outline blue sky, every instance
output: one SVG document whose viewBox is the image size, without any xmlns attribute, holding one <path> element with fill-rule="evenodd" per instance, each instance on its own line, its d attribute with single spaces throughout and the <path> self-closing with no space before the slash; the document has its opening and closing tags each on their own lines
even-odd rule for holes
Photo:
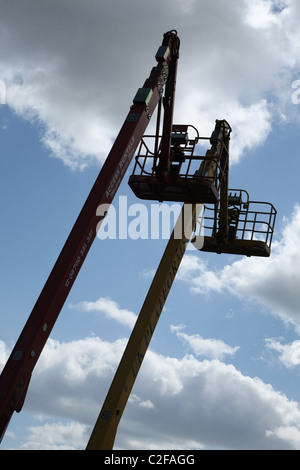
<svg viewBox="0 0 300 470">
<path fill-rule="evenodd" d="M 298 55 L 300 7 L 296 1 L 170 0 L 136 1 L 59 1 L 45 2 L 29 0 L 7 2 L 0 0 L 0 79 L 2 84 L 0 111 L 1 157 L 0 190 L 1 231 L 0 362 L 3 366 L 26 321 L 121 126 L 134 96 L 155 64 L 154 56 L 166 31 L 176 28 L 181 41 L 176 100 L 175 122 L 196 125 L 201 135 L 210 135 L 216 119 L 227 119 L 232 129 L 229 179 L 231 187 L 246 189 L 252 199 L 272 202 L 278 211 L 272 254 L 269 260 L 203 253 L 190 249 L 185 255 L 119 427 L 114 448 L 130 449 L 300 449 L 300 400 L 299 247 L 300 229 L 298 144 L 300 108 L 298 86 L 300 71 Z M 84 449 L 131 331 L 133 320 L 139 312 L 166 244 L 166 239 L 100 239 L 96 238 L 35 369 L 22 413 L 14 415 L 1 445 L 2 449 Z M 135 198 L 127 183 L 132 164 L 114 200 L 116 212 L 120 197 L 127 197 L 128 207 L 141 202 Z"/>
</svg>

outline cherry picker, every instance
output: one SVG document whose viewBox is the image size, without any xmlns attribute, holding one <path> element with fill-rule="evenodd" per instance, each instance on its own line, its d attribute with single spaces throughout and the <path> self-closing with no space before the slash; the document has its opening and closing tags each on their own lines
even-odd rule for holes
<svg viewBox="0 0 300 470">
<path fill-rule="evenodd" d="M 163 201 L 183 201 L 181 218 L 175 227 L 117 372 L 119 378 L 113 382 L 86 449 L 112 448 L 118 424 L 169 291 L 190 237 L 198 249 L 219 253 L 231 253 L 269 257 L 276 212 L 272 205 L 268 205 L 269 212 L 250 210 L 250 201 L 243 199 L 244 194 L 242 190 L 231 193 L 228 189 L 229 143 L 231 128 L 225 120 L 218 120 L 210 138 L 201 137 L 193 125 L 174 125 L 173 120 L 177 67 L 180 43 L 176 30 L 164 34 L 162 44 L 155 55 L 157 63 L 152 69 L 142 88 L 138 89 L 122 127 L 39 297 L 9 357 L 0 377 L 0 438 L 2 438 L 14 412 L 22 409 L 33 370 L 100 227 L 105 214 L 99 215 L 98 206 L 103 204 L 110 205 L 133 157 L 136 153 L 134 170 L 129 179 L 129 185 L 139 198 Z M 208 231 L 200 244 L 201 236 L 193 235 L 199 215 L 202 211 L 211 213 L 204 228 Z M 144 133 L 157 107 L 156 134 L 149 137 Z M 199 141 L 208 140 L 210 147 L 205 155 L 195 156 Z M 154 143 L 153 148 L 147 143 L 148 139 Z M 160 135 L 162 111 L 163 115 L 162 131 Z M 189 132 L 195 132 L 192 139 Z"/>
</svg>

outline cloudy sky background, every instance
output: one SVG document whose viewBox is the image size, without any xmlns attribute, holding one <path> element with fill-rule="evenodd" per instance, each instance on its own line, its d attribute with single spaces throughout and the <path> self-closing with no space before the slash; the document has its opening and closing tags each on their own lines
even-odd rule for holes
<svg viewBox="0 0 300 470">
<path fill-rule="evenodd" d="M 186 254 L 120 424 L 115 448 L 131 449 L 300 449 L 300 366 L 299 282 L 300 200 L 299 196 L 300 56 L 300 4 L 295 0 L 153 0 L 149 2 L 134 0 L 46 0 L 0 0 L 0 79 L 5 85 L 0 104 L 1 160 L 0 188 L 1 232 L 0 364 L 4 364 L 27 318 L 123 122 L 137 90 L 143 84 L 155 62 L 154 56 L 166 31 L 176 29 L 181 41 L 174 122 L 194 124 L 202 135 L 210 135 L 216 119 L 227 119 L 232 128 L 230 186 L 248 190 L 252 199 L 272 202 L 278 211 L 275 238 L 271 258 L 262 259 L 206 254 L 191 249 Z M 96 239 L 34 372 L 26 402 L 21 414 L 14 415 L 1 447 L 19 449 L 84 449 L 165 246 L 167 240 L 102 240 Z M 127 196 L 129 205 L 138 202 L 130 192 L 126 175 L 117 196 Z"/>
</svg>

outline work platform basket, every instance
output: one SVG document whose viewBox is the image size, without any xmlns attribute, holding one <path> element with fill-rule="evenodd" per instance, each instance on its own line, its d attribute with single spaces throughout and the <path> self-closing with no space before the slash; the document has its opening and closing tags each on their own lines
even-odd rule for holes
<svg viewBox="0 0 300 470">
<path fill-rule="evenodd" d="M 168 171 L 167 177 L 163 178 L 158 172 L 160 161 L 160 148 L 161 136 L 151 135 L 145 135 L 141 141 L 135 160 L 133 172 L 129 179 L 129 185 L 137 197 L 142 199 L 164 201 L 178 201 L 196 203 L 216 203 L 219 199 L 219 190 L 228 160 L 228 152 L 221 140 L 210 137 L 200 137 L 196 128 L 191 125 L 173 125 L 172 129 L 171 144 L 172 159 Z M 210 147 L 205 154 L 195 155 L 196 148 L 201 153 L 205 147 L 206 140 Z M 195 136 L 191 139 L 187 133 L 193 132 Z M 201 142 L 204 146 L 198 145 Z"/>
<path fill-rule="evenodd" d="M 211 206 L 204 205 L 203 219 L 201 221 L 204 238 L 204 243 L 201 251 L 242 255 L 251 256 L 259 256 L 266 257 L 270 256 L 271 245 L 273 237 L 275 221 L 277 212 L 272 204 L 267 202 L 254 201 L 250 201 L 247 191 L 238 189 L 238 190 L 230 189 L 228 195 L 228 228 L 227 237 L 220 236 L 220 209 L 219 205 Z"/>
</svg>

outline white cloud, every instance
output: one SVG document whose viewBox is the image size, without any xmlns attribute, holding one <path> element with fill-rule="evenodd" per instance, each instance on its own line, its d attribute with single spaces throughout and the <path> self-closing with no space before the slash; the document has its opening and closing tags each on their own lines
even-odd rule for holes
<svg viewBox="0 0 300 470">
<path fill-rule="evenodd" d="M 254 29 L 266 28 L 270 28 L 274 25 L 280 24 L 280 20 L 279 15 L 272 14 L 272 6 L 274 2 L 271 0 L 253 0 L 249 6 L 249 11 L 245 18 L 245 22 L 251 25 Z"/>
<path fill-rule="evenodd" d="M 178 271 L 176 279 L 186 282 L 190 286 L 190 290 L 194 293 L 199 293 L 208 295 L 211 291 L 218 292 L 222 292 L 224 288 L 223 282 L 220 278 L 219 273 L 208 269 L 208 261 L 205 261 L 200 257 L 196 255 L 190 255 L 188 254 L 182 259 L 180 267 Z"/>
<path fill-rule="evenodd" d="M 89 423 L 91 419 L 95 419 L 95 412 L 100 406 L 100 402 L 107 390 L 113 374 L 125 348 L 126 339 L 120 339 L 113 342 L 103 341 L 96 337 L 93 337 L 63 344 L 50 338 L 46 344 L 35 370 L 31 382 L 31 389 L 26 400 L 26 404 L 30 410 L 45 414 L 52 414 L 56 416 L 66 417 L 72 420 L 79 420 L 84 424 Z"/>
<path fill-rule="evenodd" d="M 53 84 L 51 80 L 56 80 L 60 75 L 60 63 L 55 63 L 45 66 L 45 70 L 32 70 L 22 77 L 21 83 L 15 78 L 7 79 L 8 85 L 8 103 L 20 115 L 29 120 L 40 124 L 44 130 L 41 140 L 54 156 L 61 158 L 65 164 L 74 169 L 82 169 L 92 161 L 104 161 L 104 156 L 110 149 L 115 132 L 110 128 L 109 122 L 105 122 L 101 117 L 100 109 L 93 105 L 89 101 L 85 102 L 79 91 L 64 83 Z M 56 89 L 60 86 L 66 90 Z"/>
<path fill-rule="evenodd" d="M 181 358 L 165 357 L 149 350 L 145 358 L 132 396 L 127 405 L 118 430 L 115 448 L 139 449 L 156 448 L 182 449 L 188 448 L 275 449 L 300 448 L 299 434 L 300 428 L 300 411 L 297 403 L 289 400 L 259 379 L 245 376 L 232 365 L 227 365 L 218 360 L 208 360 L 200 361 L 192 355 L 185 355 Z M 30 425 L 29 433 L 23 436 L 22 448 L 85 448 L 90 433 L 101 407 L 125 345 L 125 339 L 110 343 L 94 337 L 68 343 L 49 340 L 35 369 L 24 408 L 43 415 L 43 422 L 36 426 Z M 50 416 L 60 416 L 58 422 L 45 417 Z M 296 431 L 291 435 L 291 428 Z"/>
<path fill-rule="evenodd" d="M 283 344 L 279 341 L 273 338 L 266 339 L 266 344 L 269 349 L 274 350 L 280 353 L 279 360 L 288 368 L 294 367 L 300 365 L 300 341 L 296 340 L 289 344 Z"/>
<path fill-rule="evenodd" d="M 182 332 L 183 326 L 177 326 L 171 325 L 171 331 L 175 332 L 178 338 L 180 339 L 191 348 L 192 352 L 197 356 L 205 356 L 209 358 L 218 359 L 223 360 L 225 355 L 234 355 L 239 348 L 240 347 L 232 347 L 228 345 L 221 340 L 211 338 L 207 339 L 203 338 L 198 334 L 189 335 Z"/>
<path fill-rule="evenodd" d="M 52 423 L 46 423 L 42 425 L 29 427 L 29 432 L 26 443 L 23 444 L 20 450 L 75 450 L 82 445 L 82 442 L 88 440 L 87 427 L 77 422 L 69 422 L 67 423 L 56 422 Z"/>
<path fill-rule="evenodd" d="M 199 256 L 193 255 L 188 255 L 182 260 L 182 264 L 179 269 L 178 278 L 190 284 L 192 293 L 197 293 L 228 292 L 244 300 L 251 299 L 260 302 L 283 320 L 299 327 L 299 314 L 300 292 L 298 288 L 300 281 L 300 273 L 298 268 L 300 261 L 299 243 L 300 239 L 300 207 L 296 206 L 292 215 L 283 228 L 280 240 L 273 242 L 272 252 L 270 258 L 243 257 L 231 264 L 227 264 L 221 269 L 210 269 L 207 263 L 203 262 Z"/>
<path fill-rule="evenodd" d="M 132 312 L 126 309 L 121 309 L 117 303 L 108 297 L 104 298 L 100 297 L 95 301 L 84 301 L 80 302 L 75 305 L 69 304 L 70 308 L 85 312 L 96 312 L 103 313 L 106 318 L 112 319 L 122 324 L 131 328 L 134 326 L 137 316 Z"/>
<path fill-rule="evenodd" d="M 170 22 L 177 27 L 181 43 L 175 115 L 180 121 L 190 123 L 199 128 L 202 134 L 209 135 L 216 119 L 227 118 L 234 130 L 232 142 L 232 161 L 238 161 L 245 151 L 263 143 L 268 136 L 274 119 L 281 115 L 287 115 L 295 108 L 286 106 L 290 100 L 292 76 L 299 60 L 296 48 L 300 13 L 297 1 L 273 2 L 265 0 L 245 1 L 220 0 L 196 2 L 178 0 L 175 8 L 172 0 L 154 1 L 149 5 L 133 0 L 125 4 L 120 0 L 96 2 L 89 0 L 84 4 L 78 0 L 60 2 L 55 0 L 46 4 L 30 0 L 6 2 L 1 6 L 0 79 L 6 84 L 6 103 L 20 115 L 41 125 L 41 140 L 52 153 L 72 168 L 82 168 L 94 161 L 103 162 L 124 120 L 136 91 L 141 86 L 155 64 L 154 55 Z"/>
<path fill-rule="evenodd" d="M 152 400 L 147 400 L 143 401 L 141 398 L 136 395 L 132 393 L 131 392 L 130 398 L 129 396 L 128 402 L 132 404 L 134 406 L 147 408 L 151 409 L 154 408 L 154 404 L 150 401 Z"/>
<path fill-rule="evenodd" d="M 1 371 L 6 362 L 8 358 L 9 352 L 5 344 L 1 339 L 0 341 L 0 371 Z"/>
<path fill-rule="evenodd" d="M 201 94 L 187 96 L 184 103 L 180 103 L 180 113 L 184 116 L 190 114 L 189 122 L 196 122 L 199 129 L 201 129 L 201 135 L 209 136 L 213 130 L 214 124 L 216 118 L 225 118 L 230 124 L 232 128 L 232 134 L 230 150 L 230 162 L 233 164 L 237 163 L 247 150 L 253 149 L 263 144 L 271 132 L 272 126 L 272 116 L 270 104 L 264 99 L 248 105 L 243 104 L 233 97 L 228 95 L 224 96 L 220 90 L 220 97 L 216 91 L 209 99 Z"/>
<path fill-rule="evenodd" d="M 300 435 L 299 429 L 296 428 L 298 427 L 292 426 L 285 426 L 283 427 L 279 427 L 275 429 L 269 430 L 267 432 L 267 436 L 272 436 L 277 437 L 281 440 L 289 442 L 291 446 L 291 448 L 296 450 L 299 449 Z"/>
</svg>

